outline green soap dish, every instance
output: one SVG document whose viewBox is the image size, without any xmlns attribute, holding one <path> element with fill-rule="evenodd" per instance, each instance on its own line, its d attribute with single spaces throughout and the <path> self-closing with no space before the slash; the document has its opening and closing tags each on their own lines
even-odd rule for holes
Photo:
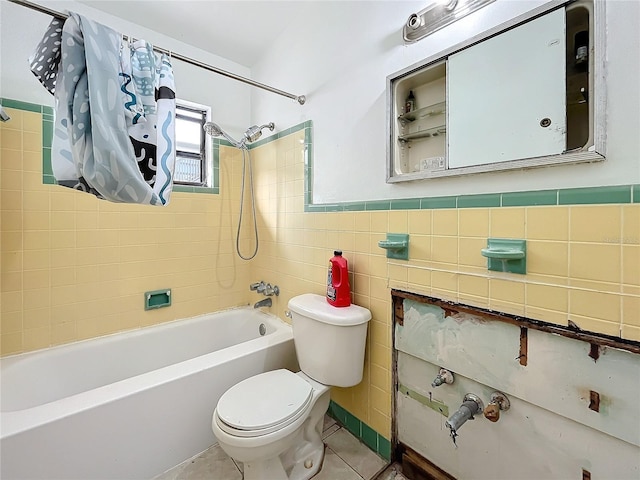
<svg viewBox="0 0 640 480">
<path fill-rule="evenodd" d="M 488 269 L 494 271 L 508 272 L 522 274 L 526 274 L 526 240 L 514 239 L 494 239 L 490 238 L 487 242 L 487 248 L 481 249 L 481 255 L 488 258 Z"/>
<path fill-rule="evenodd" d="M 486 248 L 481 251 L 482 255 L 488 258 L 497 259 L 503 259 L 508 260 L 521 259 L 525 257 L 525 252 L 519 250 L 505 249 L 494 249 Z"/>
<path fill-rule="evenodd" d="M 387 258 L 408 260 L 409 256 L 408 252 L 409 248 L 409 234 L 399 234 L 387 233 L 387 239 L 378 242 L 378 247 L 385 249 Z"/>
</svg>

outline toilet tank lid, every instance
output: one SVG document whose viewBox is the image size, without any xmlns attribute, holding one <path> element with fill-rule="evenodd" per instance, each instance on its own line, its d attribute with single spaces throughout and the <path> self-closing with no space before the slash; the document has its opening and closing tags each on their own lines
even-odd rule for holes
<svg viewBox="0 0 640 480">
<path fill-rule="evenodd" d="M 341 326 L 350 326 L 359 325 L 368 322 L 371 318 L 371 312 L 367 309 L 353 304 L 347 307 L 336 307 L 329 304 L 324 296 L 313 294 L 304 294 L 291 298 L 288 303 L 288 307 L 292 312 L 312 318 L 324 323 Z"/>
</svg>

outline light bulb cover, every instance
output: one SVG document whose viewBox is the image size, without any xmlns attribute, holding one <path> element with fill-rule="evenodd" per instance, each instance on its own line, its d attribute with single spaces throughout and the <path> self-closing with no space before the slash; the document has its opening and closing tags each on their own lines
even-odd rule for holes
<svg viewBox="0 0 640 480">
<path fill-rule="evenodd" d="M 475 11 L 495 1 L 496 0 L 439 0 L 424 9 L 409 16 L 403 28 L 403 38 L 405 42 L 410 43 L 416 42 L 429 35 Z"/>
</svg>

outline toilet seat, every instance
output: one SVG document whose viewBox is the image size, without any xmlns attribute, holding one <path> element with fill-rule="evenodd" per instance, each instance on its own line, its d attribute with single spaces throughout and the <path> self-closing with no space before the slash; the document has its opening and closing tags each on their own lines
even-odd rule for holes
<svg viewBox="0 0 640 480">
<path fill-rule="evenodd" d="M 299 376 L 287 370 L 282 369 L 266 372 L 246 379 L 232 387 L 221 396 L 216 408 L 216 419 L 219 427 L 228 434 L 241 437 L 255 437 L 268 434 L 278 430 L 295 421 L 307 413 L 313 397 L 313 390 L 312 385 Z"/>
</svg>

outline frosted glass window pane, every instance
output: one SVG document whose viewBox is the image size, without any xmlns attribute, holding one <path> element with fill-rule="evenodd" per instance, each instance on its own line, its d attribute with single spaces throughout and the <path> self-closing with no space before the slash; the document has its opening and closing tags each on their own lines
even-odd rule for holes
<svg viewBox="0 0 640 480">
<path fill-rule="evenodd" d="M 181 183 L 195 183 L 197 184 L 202 183 L 202 173 L 201 168 L 202 162 L 200 158 L 193 158 L 177 156 L 174 175 L 174 181 Z"/>
<path fill-rule="evenodd" d="M 192 121 L 180 118 L 176 118 L 176 146 L 177 150 L 194 153 L 199 153 L 201 150 L 202 126 L 200 121 Z"/>
</svg>

